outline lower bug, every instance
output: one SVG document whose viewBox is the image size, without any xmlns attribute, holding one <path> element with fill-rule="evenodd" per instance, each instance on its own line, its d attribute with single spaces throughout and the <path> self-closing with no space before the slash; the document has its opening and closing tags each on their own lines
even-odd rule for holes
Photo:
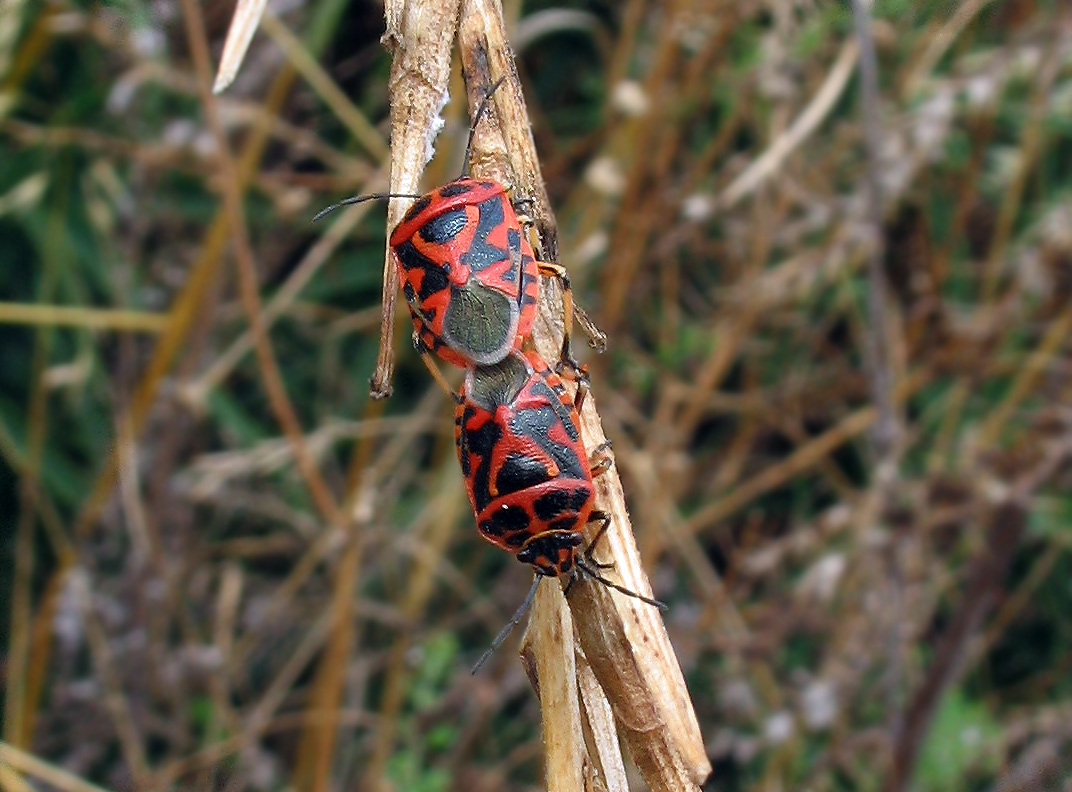
<svg viewBox="0 0 1072 792">
<path fill-rule="evenodd" d="M 601 445 L 590 458 L 579 435 L 579 409 L 587 392 L 586 376 L 579 375 L 576 395 L 571 397 L 561 379 L 536 352 L 514 352 L 496 365 L 469 368 L 455 412 L 455 440 L 467 490 L 482 535 L 496 545 L 514 554 L 519 561 L 533 565 L 537 578 L 518 611 L 474 667 L 474 673 L 521 618 L 531 602 L 541 577 L 569 576 L 572 582 L 583 573 L 621 592 L 663 609 L 663 603 L 632 592 L 600 575 L 601 566 L 590 557 L 592 548 L 609 526 L 610 516 L 594 508 L 595 490 L 592 478 L 610 469 L 610 459 Z M 586 550 L 581 550 L 585 525 L 601 522 L 597 536 Z"/>
</svg>

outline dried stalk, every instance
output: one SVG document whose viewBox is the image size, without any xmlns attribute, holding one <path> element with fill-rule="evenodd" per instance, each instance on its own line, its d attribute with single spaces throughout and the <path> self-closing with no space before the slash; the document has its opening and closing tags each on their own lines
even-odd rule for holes
<svg viewBox="0 0 1072 792">
<path fill-rule="evenodd" d="M 699 728 L 676 658 L 657 609 L 588 581 L 571 588 L 568 612 L 565 600 L 554 587 L 543 584 L 523 651 L 542 705 L 549 789 L 605 788 L 626 790 L 625 777 L 608 720 L 600 716 L 602 705 L 587 676 L 585 707 L 579 712 L 572 703 L 577 697 L 577 665 L 567 624 L 571 623 L 584 653 L 583 668 L 589 668 L 604 694 L 633 759 L 651 790 L 694 790 L 711 773 Z M 472 160 L 473 173 L 511 185 L 516 200 L 530 201 L 545 256 L 553 261 L 557 252 L 556 226 L 547 198 L 510 47 L 506 39 L 499 3 L 494 0 L 466 0 L 462 7 L 458 38 L 471 109 L 477 107 L 490 85 L 504 74 L 508 79 L 494 95 L 486 125 L 477 133 Z M 600 560 L 614 562 L 613 573 L 625 587 L 646 595 L 651 593 L 631 532 L 620 481 L 613 470 L 597 479 L 597 507 L 612 514 L 613 524 L 600 547 Z M 557 357 L 563 329 L 560 294 L 545 281 L 533 340 L 539 352 L 550 359 Z M 588 449 L 605 441 L 593 397 L 589 396 L 581 414 L 581 429 Z M 551 706 L 552 702 L 569 702 L 569 706 Z"/>
<path fill-rule="evenodd" d="M 390 0 L 385 5 L 386 31 L 381 41 L 394 51 L 389 87 L 391 100 L 391 152 L 390 191 L 402 193 L 419 192 L 418 185 L 424 168 L 431 156 L 433 140 L 441 125 L 440 112 L 447 101 L 451 59 L 451 48 L 458 22 L 459 0 L 424 1 L 420 0 Z M 389 247 L 385 252 L 382 298 L 381 344 L 376 367 L 370 382 L 370 393 L 375 399 L 390 395 L 393 364 L 393 338 L 395 307 L 398 290 L 398 275 Z M 412 201 L 408 199 L 392 199 L 388 205 L 387 228 L 394 228 Z"/>
</svg>

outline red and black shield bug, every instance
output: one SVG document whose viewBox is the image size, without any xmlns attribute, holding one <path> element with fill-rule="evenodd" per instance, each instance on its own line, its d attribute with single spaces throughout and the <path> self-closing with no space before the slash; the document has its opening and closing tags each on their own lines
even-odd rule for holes
<svg viewBox="0 0 1072 792">
<path fill-rule="evenodd" d="M 610 525 L 610 516 L 594 508 L 595 492 L 593 478 L 611 467 L 603 445 L 590 458 L 580 437 L 578 412 L 587 391 L 586 377 L 579 377 L 576 395 L 571 397 L 561 379 L 535 351 L 515 352 L 496 365 L 469 368 L 455 412 L 455 437 L 458 456 L 480 533 L 489 541 L 533 567 L 537 576 L 521 607 L 472 671 L 476 671 L 519 621 L 532 600 L 540 577 L 570 576 L 571 584 L 583 573 L 612 588 L 663 609 L 665 605 L 609 581 L 597 571 L 603 567 L 591 557 L 592 548 Z M 585 525 L 601 522 L 595 540 L 582 552 Z"/>
<path fill-rule="evenodd" d="M 530 335 L 536 314 L 540 275 L 558 278 L 562 284 L 566 323 L 561 359 L 577 368 L 570 353 L 570 327 L 573 315 L 572 295 L 568 276 L 560 265 L 537 261 L 506 188 L 497 182 L 473 179 L 467 175 L 474 134 L 492 95 L 505 78 L 498 80 L 485 95 L 471 127 L 461 177 L 424 195 L 382 193 L 352 197 L 321 211 L 313 221 L 340 206 L 377 198 L 410 197 L 417 199 L 391 233 L 389 243 L 397 265 L 401 287 L 414 321 L 414 340 L 434 375 L 439 374 L 425 353 L 430 352 L 449 363 L 462 367 L 491 365 L 504 359 Z"/>
</svg>

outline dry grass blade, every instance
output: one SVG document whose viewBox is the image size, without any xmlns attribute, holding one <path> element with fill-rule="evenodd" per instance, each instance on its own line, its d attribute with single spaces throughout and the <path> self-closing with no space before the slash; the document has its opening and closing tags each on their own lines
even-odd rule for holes
<svg viewBox="0 0 1072 792">
<path fill-rule="evenodd" d="M 267 0 L 238 0 L 228 32 L 216 77 L 212 89 L 213 93 L 218 94 L 222 92 L 233 83 L 267 5 Z"/>
<path fill-rule="evenodd" d="M 104 788 L 85 781 L 74 774 L 43 760 L 36 756 L 6 743 L 0 742 L 0 771 L 9 768 L 16 773 L 21 773 L 41 781 L 62 792 L 108 792 Z M 9 782 L 13 789 L 34 789 L 31 785 L 19 779 L 13 782 L 11 778 L 6 779 L 0 774 L 0 779 L 6 789 Z M 15 784 L 22 783 L 21 787 Z"/>
<path fill-rule="evenodd" d="M 718 205 L 722 210 L 730 209 L 776 174 L 788 156 L 800 146 L 819 126 L 832 110 L 852 75 L 859 52 L 859 44 L 854 40 L 847 40 L 821 88 L 807 107 L 786 131 L 718 196 Z"/>
<path fill-rule="evenodd" d="M 275 15 L 269 14 L 262 19 L 265 30 L 287 54 L 288 59 L 309 85 L 334 111 L 337 118 L 345 124 L 350 132 L 375 160 L 386 160 L 390 153 L 387 144 L 380 133 L 359 108 L 350 100 L 327 74 L 298 38 Z"/>
<path fill-rule="evenodd" d="M 591 582 L 574 586 L 570 594 L 571 614 L 589 665 L 605 692 L 631 754 L 651 789 L 676 791 L 696 788 L 711 773 L 696 717 L 666 630 L 656 609 Z M 556 227 L 546 196 L 525 107 L 498 4 L 487 0 L 472 0 L 463 4 L 459 41 L 471 107 L 476 108 L 492 83 L 505 74 L 508 82 L 496 92 L 486 129 L 498 129 L 498 134 L 478 134 L 474 142 L 473 172 L 513 185 L 516 197 L 532 202 L 545 253 L 553 258 L 556 248 Z M 632 534 L 620 482 L 614 470 L 599 478 L 597 506 L 611 514 L 613 523 L 603 546 L 622 585 L 641 594 L 651 595 Z M 541 295 L 541 309 L 534 334 L 537 349 L 552 360 L 559 352 L 563 321 L 555 290 L 544 289 Z M 584 404 L 581 429 L 588 449 L 605 441 L 593 397 Z M 554 767 L 575 767 L 574 748 L 546 741 L 549 783 Z M 535 668 L 562 669 L 554 655 L 562 650 L 561 641 L 535 641 Z M 577 733 L 567 708 L 560 712 L 544 707 L 545 733 Z M 558 675 L 539 679 L 541 701 L 575 698 L 576 690 L 552 693 L 546 688 L 551 682 L 576 687 L 576 675 L 566 679 Z M 537 613 L 537 624 L 550 617 Z M 549 653 L 553 656 L 541 659 L 538 653 Z"/>
<path fill-rule="evenodd" d="M 299 469 L 306 482 L 311 496 L 321 514 L 328 522 L 340 527 L 345 523 L 336 502 L 307 448 L 296 412 L 288 396 L 268 334 L 259 293 L 259 287 L 242 200 L 240 170 L 233 159 L 214 97 L 206 91 L 201 91 L 201 98 L 208 124 L 216 143 L 219 163 L 224 175 L 221 183 L 223 201 L 229 220 L 228 226 L 234 246 L 240 296 L 251 330 L 254 346 L 266 393 L 276 418 L 292 446 Z M 183 6 L 188 39 L 199 76 L 204 80 L 209 72 L 208 47 L 200 10 L 196 4 L 184 0 Z"/>
<path fill-rule="evenodd" d="M 26 324 L 46 326 L 66 326 L 93 329 L 154 333 L 163 332 L 168 324 L 168 316 L 161 314 L 134 311 L 99 309 L 51 305 L 8 303 L 0 303 L 0 324 Z"/>
</svg>

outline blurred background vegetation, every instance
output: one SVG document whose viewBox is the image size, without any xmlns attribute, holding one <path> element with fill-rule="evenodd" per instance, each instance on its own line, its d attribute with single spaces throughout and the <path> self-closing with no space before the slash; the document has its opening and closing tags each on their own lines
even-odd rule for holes
<svg viewBox="0 0 1072 792">
<path fill-rule="evenodd" d="M 873 12 L 880 85 L 872 145 L 882 200 L 880 245 L 873 244 L 854 20 L 846 3 L 809 0 L 505 1 L 534 131 L 577 297 L 612 339 L 605 356 L 586 355 L 647 567 L 692 691 L 719 790 L 1072 790 L 1072 348 L 1072 20 L 1060 0 L 879 1 Z M 393 398 L 372 403 L 366 390 L 376 355 L 385 207 L 366 204 L 317 227 L 310 216 L 339 197 L 383 187 L 388 154 L 383 6 L 364 0 L 280 1 L 218 108 L 233 147 L 271 347 L 311 465 L 298 465 L 270 397 L 271 372 L 253 352 L 221 195 L 221 169 L 196 86 L 180 0 L 1 0 L 0 41 L 0 674 L 4 698 L 0 786 L 12 789 L 394 789 L 415 792 L 541 788 L 539 708 L 509 641 L 475 679 L 467 670 L 525 593 L 530 573 L 477 537 L 454 458 L 451 407 L 429 380 L 400 326 Z M 425 187 L 450 179 L 459 167 L 467 119 L 457 74 Z M 204 0 L 206 29 L 217 57 L 234 4 Z M 884 322 L 869 307 L 869 259 L 875 251 L 888 289 Z M 304 50 L 325 74 L 295 69 Z M 42 764 L 21 781 L 30 753 Z"/>
</svg>

